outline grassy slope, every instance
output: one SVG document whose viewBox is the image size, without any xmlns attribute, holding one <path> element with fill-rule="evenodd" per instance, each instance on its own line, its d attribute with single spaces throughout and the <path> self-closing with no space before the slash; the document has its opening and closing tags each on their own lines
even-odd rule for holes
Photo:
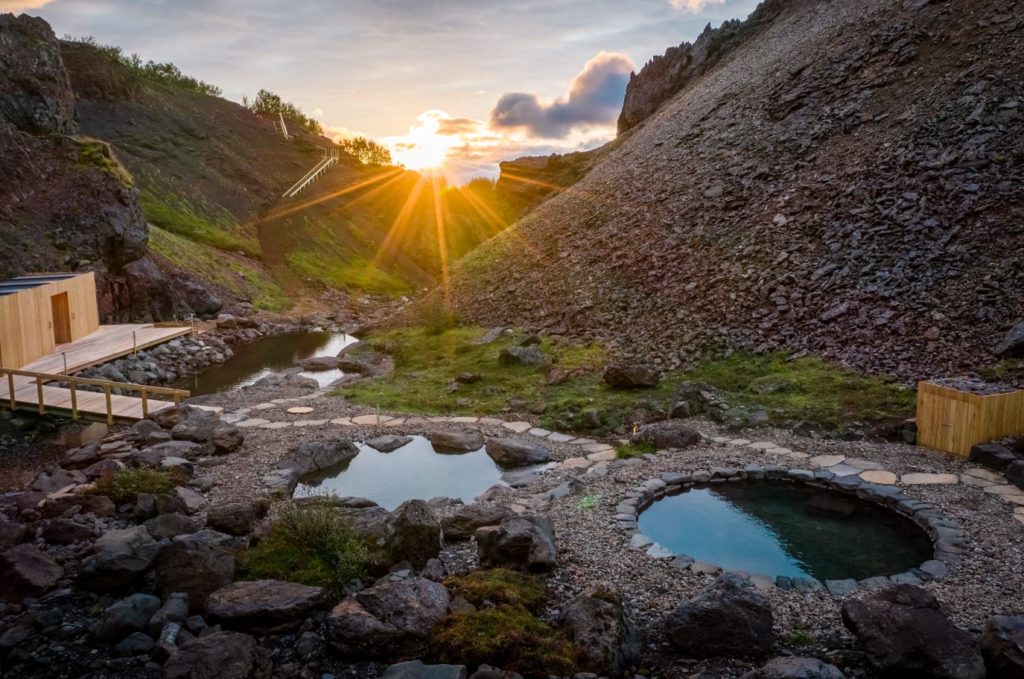
<svg viewBox="0 0 1024 679">
<path fill-rule="evenodd" d="M 386 377 L 345 387 L 339 393 L 356 402 L 402 412 L 430 414 L 493 414 L 528 411 L 533 404 L 544 404 L 543 425 L 560 429 L 618 429 L 634 409 L 666 410 L 671 407 L 679 382 L 698 379 L 721 389 L 730 405 L 764 408 L 772 422 L 783 424 L 806 420 L 831 429 L 840 429 L 852 422 L 879 422 L 911 414 L 914 396 L 911 389 L 873 377 L 861 376 L 813 357 L 790 360 L 779 354 L 761 355 L 739 354 L 702 364 L 691 371 L 670 373 L 653 389 L 626 391 L 609 389 L 602 380 L 602 370 L 608 359 L 600 345 L 576 346 L 544 340 L 540 348 L 554 360 L 552 373 L 543 368 L 500 366 L 497 359 L 502 348 L 520 343 L 521 335 L 507 334 L 489 345 L 476 345 L 473 341 L 485 332 L 481 327 L 461 327 L 438 332 L 422 328 L 406 328 L 379 333 L 367 338 L 365 345 L 389 350 L 395 356 L 396 370 Z M 454 392 L 448 387 L 460 373 L 475 373 L 482 378 L 474 384 L 461 384 Z"/>
</svg>

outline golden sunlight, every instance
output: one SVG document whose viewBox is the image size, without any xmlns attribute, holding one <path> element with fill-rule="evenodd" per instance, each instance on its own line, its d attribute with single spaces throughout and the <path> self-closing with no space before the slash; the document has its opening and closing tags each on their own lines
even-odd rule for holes
<svg viewBox="0 0 1024 679">
<path fill-rule="evenodd" d="M 439 134 L 441 117 L 446 117 L 444 113 L 439 111 L 427 111 L 419 116 L 416 123 L 410 127 L 406 135 L 399 137 L 393 137 L 383 140 L 390 150 L 394 161 L 410 170 L 421 171 L 441 168 L 447 159 L 448 153 L 458 142 L 457 138 L 450 135 Z"/>
</svg>

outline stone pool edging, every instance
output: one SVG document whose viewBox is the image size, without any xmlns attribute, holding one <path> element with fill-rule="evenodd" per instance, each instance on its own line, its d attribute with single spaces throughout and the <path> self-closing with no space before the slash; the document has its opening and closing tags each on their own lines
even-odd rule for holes
<svg viewBox="0 0 1024 679">
<path fill-rule="evenodd" d="M 812 578 L 793 578 L 738 572 L 761 588 L 775 587 L 807 592 L 825 590 L 836 596 L 847 595 L 859 589 L 866 590 L 894 584 L 919 584 L 924 581 L 941 579 L 946 576 L 950 564 L 960 563 L 967 536 L 958 525 L 943 515 L 933 504 L 912 498 L 896 487 L 869 483 L 855 476 L 838 476 L 830 472 L 785 467 L 781 465 L 749 465 L 741 469 L 722 467 L 679 473 L 669 472 L 643 482 L 627 492 L 625 498 L 614 507 L 616 524 L 630 536 L 629 547 L 657 560 L 667 560 L 679 570 L 713 574 L 726 569 L 713 564 L 705 564 L 685 555 L 677 555 L 649 538 L 638 529 L 638 516 L 653 503 L 667 495 L 702 486 L 734 482 L 769 480 L 786 481 L 850 495 L 900 513 L 923 529 L 933 543 L 933 558 L 924 562 L 917 568 L 890 576 L 878 576 L 858 581 L 853 579 L 820 581 Z"/>
</svg>

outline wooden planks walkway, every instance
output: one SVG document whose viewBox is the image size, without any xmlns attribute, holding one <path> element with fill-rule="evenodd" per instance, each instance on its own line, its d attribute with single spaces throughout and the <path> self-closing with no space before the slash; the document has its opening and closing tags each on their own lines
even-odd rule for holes
<svg viewBox="0 0 1024 679">
<path fill-rule="evenodd" d="M 75 389 L 74 395 L 71 389 L 44 385 L 40 388 L 35 377 L 5 374 L 0 382 L 0 404 L 11 406 L 10 383 L 14 385 L 15 408 L 38 411 L 55 411 L 65 414 L 75 409 L 81 417 L 111 421 L 132 421 L 142 419 L 145 411 L 151 413 L 173 406 L 172 402 L 152 399 L 145 393 L 140 397 Z M 74 373 L 130 354 L 137 350 L 165 342 L 187 334 L 192 330 L 188 327 L 160 327 L 150 324 L 125 324 L 106 326 L 78 341 L 58 346 L 55 352 L 43 357 L 20 369 L 25 372 L 42 373 L 55 376 Z M 138 391 L 139 385 L 118 385 L 119 390 Z M 44 406 L 40 409 L 40 392 Z"/>
</svg>

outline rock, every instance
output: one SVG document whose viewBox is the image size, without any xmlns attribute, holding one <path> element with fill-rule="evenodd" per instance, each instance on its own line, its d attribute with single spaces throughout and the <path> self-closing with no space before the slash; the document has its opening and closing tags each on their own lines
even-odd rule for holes
<svg viewBox="0 0 1024 679">
<path fill-rule="evenodd" d="M 154 539 L 161 540 L 170 539 L 179 535 L 184 535 L 193 533 L 199 528 L 193 520 L 183 514 L 177 512 L 159 515 L 145 522 L 145 528 Z"/>
<path fill-rule="evenodd" d="M 532 346 L 524 347 L 520 346 L 510 346 L 502 349 L 499 354 L 498 361 L 501 366 L 531 366 L 536 367 L 549 365 L 550 361 L 537 346 Z"/>
<path fill-rule="evenodd" d="M 239 428 L 232 424 L 222 422 L 218 413 L 184 405 L 180 410 L 178 421 L 171 430 L 172 439 L 205 445 L 208 452 L 219 455 L 228 454 L 237 450 L 243 444 L 244 436 Z M 178 457 L 190 458 L 184 455 L 174 455 Z"/>
<path fill-rule="evenodd" d="M 189 615 L 189 602 L 187 593 L 172 593 L 166 599 L 164 603 L 148 621 L 147 629 L 150 636 L 157 637 L 168 623 L 185 623 Z"/>
<path fill-rule="evenodd" d="M 0 586 L 0 599 L 12 603 L 19 603 L 25 598 L 38 596 L 55 587 L 64 575 L 64 569 L 32 544 L 20 544 L 0 552 Z"/>
<path fill-rule="evenodd" d="M 504 468 L 513 468 L 546 462 L 551 459 L 550 452 L 543 446 L 509 437 L 487 438 L 485 449 L 488 455 L 500 466 Z"/>
<path fill-rule="evenodd" d="M 162 459 L 169 457 L 182 458 L 193 462 L 207 453 L 206 446 L 190 441 L 168 441 L 155 444 L 133 453 L 130 459 L 138 466 L 153 468 L 159 466 Z"/>
<path fill-rule="evenodd" d="M 459 430 L 447 429 L 430 432 L 428 437 L 433 447 L 439 452 L 466 452 L 478 450 L 484 446 L 484 436 L 479 430 L 467 428 Z"/>
<path fill-rule="evenodd" d="M 112 475 L 124 470 L 126 467 L 121 461 L 114 459 L 102 459 L 87 467 L 81 472 L 91 481 L 98 479 L 102 476 L 107 475 Z"/>
<path fill-rule="evenodd" d="M 213 531 L 202 531 L 193 535 L 176 537 L 170 544 L 164 546 L 158 551 L 156 559 L 156 589 L 164 596 L 177 592 L 187 593 L 192 610 L 200 611 L 204 609 L 209 594 L 231 583 L 235 572 L 235 560 L 230 548 L 230 537 Z"/>
<path fill-rule="evenodd" d="M 978 444 L 972 447 L 969 454 L 969 460 L 986 467 L 999 471 L 1004 470 L 1019 458 L 1008 448 L 998 443 L 986 443 Z"/>
<path fill-rule="evenodd" d="M 151 618 L 161 607 L 160 599 L 148 594 L 138 593 L 127 597 L 113 604 L 105 610 L 94 632 L 96 639 L 101 642 L 110 643 L 118 642 L 133 632 L 141 632 L 146 629 Z"/>
<path fill-rule="evenodd" d="M 152 554 L 148 557 L 129 553 L 115 553 L 106 552 L 96 554 L 84 560 L 76 582 L 79 587 L 85 590 L 99 592 L 116 593 L 128 591 L 136 587 L 152 563 Z"/>
<path fill-rule="evenodd" d="M 27 533 L 25 526 L 17 522 L 9 521 L 0 515 L 0 550 L 18 544 L 25 540 Z"/>
<path fill-rule="evenodd" d="M 549 518 L 534 516 L 519 516 L 503 520 L 498 526 L 486 526 L 478 529 L 475 533 L 480 564 L 484 567 L 507 567 L 534 571 L 549 570 L 557 564 L 557 552 L 553 524 Z"/>
<path fill-rule="evenodd" d="M 634 442 L 646 443 L 654 446 L 659 449 L 684 449 L 700 443 L 703 439 L 699 432 L 678 421 L 668 421 L 646 425 L 630 439 Z"/>
<path fill-rule="evenodd" d="M 374 449 L 385 453 L 392 452 L 412 442 L 413 437 L 409 436 L 395 435 L 383 435 L 365 441 L 366 445 Z"/>
<path fill-rule="evenodd" d="M 733 573 L 723 573 L 709 586 L 695 597 L 679 606 L 666 620 L 666 633 L 673 646 L 686 657 L 697 658 L 724 657 L 761 657 L 771 652 L 773 616 L 768 600 L 747 580 Z"/>
<path fill-rule="evenodd" d="M 566 606 L 562 613 L 561 623 L 580 656 L 579 667 L 603 676 L 625 676 L 627 670 L 634 661 L 639 651 L 639 638 L 638 631 L 626 615 L 619 591 L 608 583 L 597 583 L 589 587 Z"/>
<path fill-rule="evenodd" d="M 64 454 L 61 460 L 61 466 L 66 469 L 79 469 L 87 467 L 98 461 L 99 461 L 99 442 L 94 442 L 81 447 L 69 450 Z"/>
<path fill-rule="evenodd" d="M 74 134 L 78 131 L 75 113 L 75 99 L 68 74 L 62 58 L 60 44 L 48 23 L 37 17 L 9 15 L 0 20 L 0 32 L 4 37 L 4 48 L 0 55 L 0 120 L 9 122 L 17 128 L 35 135 L 60 134 Z"/>
<path fill-rule="evenodd" d="M 523 679 L 522 675 L 515 672 L 502 670 L 489 665 L 483 664 L 471 675 L 470 679 Z M 574 675 L 574 679 L 594 679 L 595 675 L 587 673 L 579 673 Z"/>
<path fill-rule="evenodd" d="M 229 535 L 240 536 L 248 535 L 252 531 L 259 512 L 255 503 L 245 500 L 231 500 L 229 501 L 221 502 L 211 507 L 207 516 L 207 526 L 212 529 Z"/>
<path fill-rule="evenodd" d="M 452 515 L 443 521 L 443 534 L 446 541 L 468 540 L 472 537 L 477 529 L 486 526 L 496 526 L 506 519 L 516 515 L 507 506 L 474 504 L 462 506 Z"/>
<path fill-rule="evenodd" d="M 336 606 L 327 617 L 328 637 L 332 645 L 345 656 L 381 659 L 419 654 L 424 650 L 434 627 L 446 617 L 449 601 L 449 594 L 443 585 L 421 578 L 412 577 L 396 581 L 387 581 L 351 595 Z"/>
<path fill-rule="evenodd" d="M 652 366 L 637 364 L 615 364 L 606 367 L 603 374 L 603 381 L 612 388 L 619 389 L 652 388 L 658 385 L 662 372 Z"/>
<path fill-rule="evenodd" d="M 228 628 L 246 630 L 262 634 L 282 631 L 296 626 L 326 604 L 326 594 L 323 588 L 308 586 L 296 583 L 268 579 L 233 583 L 212 593 L 207 600 L 207 610 L 210 617 Z"/>
<path fill-rule="evenodd" d="M 163 679 L 267 679 L 271 677 L 272 665 L 254 638 L 246 634 L 227 631 L 213 633 L 187 641 L 168 659 L 163 668 Z"/>
<path fill-rule="evenodd" d="M 0 654 L 15 648 L 28 640 L 32 635 L 32 628 L 27 626 L 14 626 L 9 629 L 0 636 Z"/>
<path fill-rule="evenodd" d="M 1017 460 L 1008 466 L 1005 471 L 1005 478 L 1018 488 L 1024 490 L 1024 460 Z"/>
<path fill-rule="evenodd" d="M 150 636 L 141 632 L 133 632 L 119 642 L 114 647 L 114 652 L 120 655 L 129 656 L 142 655 L 147 656 L 151 654 L 156 644 Z"/>
<path fill-rule="evenodd" d="M 230 423 L 220 422 L 213 430 L 210 439 L 210 444 L 215 455 L 224 455 L 236 452 L 241 447 L 244 442 L 244 435 L 241 429 Z"/>
<path fill-rule="evenodd" d="M 997 615 L 987 621 L 981 636 L 980 644 L 988 674 L 988 679 L 1021 679 L 1024 675 L 1024 616 L 1009 616 Z"/>
<path fill-rule="evenodd" d="M 93 548 L 95 552 L 100 553 L 137 555 L 147 548 L 155 543 L 145 526 L 134 526 L 127 529 L 116 529 L 108 531 L 95 541 Z"/>
<path fill-rule="evenodd" d="M 1011 358 L 1020 358 L 1024 357 L 1024 320 L 1020 320 L 1011 328 L 995 348 L 996 355 Z"/>
<path fill-rule="evenodd" d="M 968 634 L 955 627 L 942 612 L 936 599 L 930 592 L 912 585 L 902 584 L 886 589 L 872 592 L 859 599 L 848 599 L 843 603 L 841 611 L 844 624 L 860 642 L 870 665 L 880 674 L 894 676 L 912 676 L 927 679 L 982 679 L 985 675 L 985 666 L 977 644 Z"/>
<path fill-rule="evenodd" d="M 466 679 L 467 675 L 466 667 L 461 665 L 425 665 L 421 660 L 413 660 L 389 666 L 379 679 Z"/>
<path fill-rule="evenodd" d="M 40 532 L 40 537 L 49 544 L 62 545 L 70 545 L 80 542 L 90 540 L 95 536 L 91 528 L 69 519 L 58 518 L 47 522 Z"/>
<path fill-rule="evenodd" d="M 47 494 L 54 493 L 69 486 L 79 485 L 87 483 L 90 479 L 84 472 L 76 471 L 70 471 L 62 469 L 57 469 L 50 472 L 45 471 L 38 474 L 31 484 L 30 489 Z"/>
<path fill-rule="evenodd" d="M 340 359 L 334 356 L 315 356 L 299 361 L 298 364 L 303 370 L 311 372 L 318 372 L 336 369 L 339 367 Z"/>
<path fill-rule="evenodd" d="M 77 507 L 80 513 L 85 514 L 91 513 L 98 517 L 110 517 L 116 515 L 116 508 L 113 502 L 108 497 L 100 495 L 90 495 L 68 494 L 47 498 L 40 507 L 41 514 L 46 518 L 54 518 L 62 515 L 69 510 Z"/>
<path fill-rule="evenodd" d="M 408 561 L 416 568 L 422 568 L 427 561 L 438 556 L 442 545 L 442 537 L 440 521 L 428 504 L 422 500 L 408 500 L 397 507 L 391 514 L 389 521 L 390 535 L 386 543 L 392 559 L 396 561 Z"/>
<path fill-rule="evenodd" d="M 816 658 L 802 657 L 784 657 L 771 660 L 761 668 L 744 674 L 740 679 L 844 679 L 843 673 L 833 665 L 825 663 Z"/>
<path fill-rule="evenodd" d="M 288 468 L 297 469 L 302 474 L 329 468 L 352 459 L 358 454 L 359 450 L 353 442 L 345 438 L 337 437 L 321 441 L 309 441 L 301 444 L 293 450 L 291 457 L 285 462 L 278 466 L 283 469 Z"/>
</svg>

